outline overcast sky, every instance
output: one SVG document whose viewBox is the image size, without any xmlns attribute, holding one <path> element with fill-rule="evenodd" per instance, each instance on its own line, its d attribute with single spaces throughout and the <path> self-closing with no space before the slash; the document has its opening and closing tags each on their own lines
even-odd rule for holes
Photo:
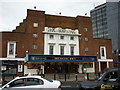
<svg viewBox="0 0 120 90">
<path fill-rule="evenodd" d="M 87 13 L 87 16 L 90 16 L 90 10 L 91 10 L 96 6 L 97 6 L 106 2 L 106 0 L 0 0 L 0 31 L 11 31 L 17 27 L 15 26 L 18 26 L 20 22 L 22 22 L 26 17 L 27 13 L 27 9 L 34 9 L 34 6 L 36 6 L 36 10 L 40 10 L 45 11 L 46 14 L 59 15 L 60 11 L 61 12 L 61 16 L 69 16 L 76 17 L 78 15 L 85 16 L 85 13 Z"/>
</svg>

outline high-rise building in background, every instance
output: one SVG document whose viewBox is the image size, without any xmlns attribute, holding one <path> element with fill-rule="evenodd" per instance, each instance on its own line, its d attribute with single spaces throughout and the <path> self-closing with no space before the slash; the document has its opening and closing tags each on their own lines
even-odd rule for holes
<svg viewBox="0 0 120 90">
<path fill-rule="evenodd" d="M 120 1 L 118 2 L 108 2 L 103 4 L 96 7 L 92 10 L 91 10 L 90 14 L 91 12 L 92 22 L 93 34 L 93 38 L 101 38 L 108 39 L 112 39 L 112 53 L 119 54 L 120 54 L 120 34 L 119 36 L 120 32 Z"/>
</svg>

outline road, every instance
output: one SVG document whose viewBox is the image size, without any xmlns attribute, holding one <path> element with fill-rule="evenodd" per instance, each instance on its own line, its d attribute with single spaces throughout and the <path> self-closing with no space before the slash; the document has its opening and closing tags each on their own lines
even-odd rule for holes
<svg viewBox="0 0 120 90">
<path fill-rule="evenodd" d="M 68 81 L 66 82 L 62 82 L 62 90 L 79 90 L 79 83 L 81 82 L 75 81 Z"/>
</svg>

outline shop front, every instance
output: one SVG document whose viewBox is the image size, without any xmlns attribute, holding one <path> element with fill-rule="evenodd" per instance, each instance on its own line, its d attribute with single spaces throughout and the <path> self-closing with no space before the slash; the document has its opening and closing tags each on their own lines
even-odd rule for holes
<svg viewBox="0 0 120 90">
<path fill-rule="evenodd" d="M 27 61 L 25 65 L 25 69 L 23 70 L 25 70 L 24 74 L 32 73 L 33 74 L 37 74 L 37 70 L 40 69 L 40 73 L 44 74 L 51 73 L 76 73 L 80 72 L 80 68 L 81 68 L 80 66 L 84 64 L 85 62 L 87 66 L 88 63 L 92 63 L 97 61 L 97 57 L 95 56 L 82 56 L 76 55 L 72 56 L 68 55 L 29 55 L 31 54 L 27 55 Z"/>
</svg>

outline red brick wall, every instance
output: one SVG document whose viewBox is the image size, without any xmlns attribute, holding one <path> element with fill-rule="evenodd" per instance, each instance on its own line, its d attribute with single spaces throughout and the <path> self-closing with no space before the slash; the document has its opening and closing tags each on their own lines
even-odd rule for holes
<svg viewBox="0 0 120 90">
<path fill-rule="evenodd" d="M 91 18 L 89 17 L 80 16 L 74 17 L 59 16 L 51 15 L 46 15 L 44 11 L 30 10 L 27 11 L 27 16 L 25 20 L 24 20 L 22 24 L 20 24 L 19 28 L 13 31 L 17 33 L 3 33 L 3 41 L 2 39 L 3 45 L 2 43 L 4 50 L 2 51 L 3 53 L 3 57 L 6 57 L 7 51 L 7 42 L 10 41 L 16 41 L 17 43 L 17 57 L 25 57 L 27 49 L 29 52 L 27 53 L 32 54 L 44 54 L 44 37 L 42 32 L 44 29 L 44 27 L 59 27 L 63 28 L 78 29 L 80 34 L 82 34 L 79 41 L 80 43 L 79 49 L 80 53 L 80 55 L 97 55 L 100 59 L 100 46 L 102 45 L 106 46 L 107 54 L 107 58 L 112 58 L 112 51 L 111 40 L 101 39 L 93 39 L 92 36 L 92 27 Z M 38 49 L 36 50 L 32 49 L 32 45 L 34 44 L 38 45 Z M 37 28 L 33 27 L 33 23 L 37 23 L 40 25 Z M 33 33 L 37 33 L 38 34 L 38 38 L 33 38 Z M 84 32 L 83 28 L 88 28 L 88 32 Z M 89 51 L 84 51 L 85 47 L 88 47 L 89 49 Z M 87 37 L 88 37 L 89 41 L 85 41 L 84 38 Z M 19 33 L 22 32 L 24 33 Z"/>
</svg>

